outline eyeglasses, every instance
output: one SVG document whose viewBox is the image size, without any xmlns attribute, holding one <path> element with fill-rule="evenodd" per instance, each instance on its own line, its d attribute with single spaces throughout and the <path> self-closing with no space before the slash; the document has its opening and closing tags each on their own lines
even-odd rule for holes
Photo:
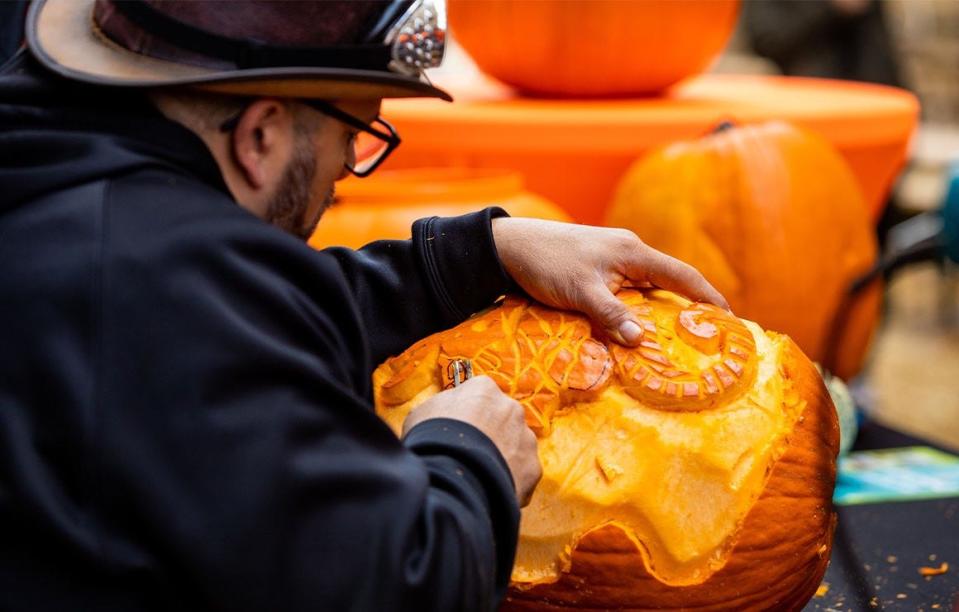
<svg viewBox="0 0 959 612">
<path fill-rule="evenodd" d="M 346 163 L 345 167 L 358 178 L 370 175 L 389 155 L 402 142 L 393 126 L 379 115 L 369 124 L 326 101 L 307 99 L 296 100 L 359 131 L 350 137 L 354 155 L 352 163 Z M 234 130 L 242 117 L 243 111 L 223 122 L 219 127 L 220 131 L 226 133 Z"/>
</svg>

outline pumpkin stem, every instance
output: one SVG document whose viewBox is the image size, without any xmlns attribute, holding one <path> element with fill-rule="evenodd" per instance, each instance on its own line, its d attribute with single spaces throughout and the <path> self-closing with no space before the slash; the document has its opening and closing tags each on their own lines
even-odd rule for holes
<svg viewBox="0 0 959 612">
<path fill-rule="evenodd" d="M 715 127 L 713 129 L 711 133 L 718 134 L 732 129 L 737 127 L 737 125 L 734 121 L 730 120 L 723 120 Z"/>
</svg>

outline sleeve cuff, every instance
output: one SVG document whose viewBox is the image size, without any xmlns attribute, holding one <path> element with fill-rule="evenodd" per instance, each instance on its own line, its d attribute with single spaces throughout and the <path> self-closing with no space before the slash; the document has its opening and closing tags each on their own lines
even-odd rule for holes
<svg viewBox="0 0 959 612">
<path fill-rule="evenodd" d="M 492 218 L 509 216 L 502 208 L 491 207 L 478 212 L 449 218 L 432 217 L 415 222 L 412 231 L 414 245 L 426 267 L 429 279 L 441 305 L 454 321 L 460 321 L 492 304 L 497 298 L 516 289 L 516 285 L 505 271 L 497 254 L 491 228 Z"/>
<path fill-rule="evenodd" d="M 515 483 L 505 460 L 493 442 L 476 427 L 464 421 L 447 418 L 436 418 L 423 421 L 410 430 L 403 439 L 403 444 L 418 454 L 454 454 L 458 460 L 471 465 L 470 467 L 495 477 L 500 488 L 509 491 L 511 495 L 515 490 Z"/>
</svg>

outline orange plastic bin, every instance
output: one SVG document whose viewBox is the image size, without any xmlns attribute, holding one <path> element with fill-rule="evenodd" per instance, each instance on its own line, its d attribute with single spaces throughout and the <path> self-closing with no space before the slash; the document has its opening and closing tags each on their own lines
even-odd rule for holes
<svg viewBox="0 0 959 612">
<path fill-rule="evenodd" d="M 432 216 L 456 216 L 494 205 L 503 206 L 517 216 L 569 221 L 570 217 L 560 208 L 543 198 L 524 189 L 522 178 L 517 172 L 491 169 L 440 168 L 389 171 L 379 170 L 368 178 L 351 178 L 339 183 L 337 189 L 337 203 L 324 214 L 309 242 L 313 247 L 340 246 L 358 248 L 374 240 L 409 238 L 412 224 L 417 219 Z"/>
<path fill-rule="evenodd" d="M 387 167 L 450 166 L 510 168 L 521 172 L 529 189 L 560 205 L 578 222 L 599 224 L 616 186 L 628 166 L 652 147 L 703 134 L 725 119 L 741 123 L 780 119 L 817 132 L 829 140 L 848 161 L 861 186 L 874 220 L 880 215 L 887 194 L 905 159 L 908 143 L 917 123 L 918 102 L 911 93 L 890 87 L 833 80 L 788 77 L 707 75 L 687 80 L 654 98 L 585 101 L 521 98 L 507 88 L 487 82 L 438 82 L 458 98 L 454 103 L 418 99 L 385 101 L 383 115 L 395 124 L 404 142 L 387 162 Z"/>
</svg>

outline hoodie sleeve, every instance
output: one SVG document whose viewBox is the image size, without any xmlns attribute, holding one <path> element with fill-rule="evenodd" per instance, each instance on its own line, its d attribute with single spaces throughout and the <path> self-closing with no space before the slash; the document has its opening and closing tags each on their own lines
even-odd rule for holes
<svg viewBox="0 0 959 612">
<path fill-rule="evenodd" d="M 376 241 L 357 251 L 336 247 L 323 251 L 336 259 L 349 283 L 360 316 L 369 334 L 372 362 L 376 364 L 404 350 L 414 342 L 432 333 L 452 326 L 492 304 L 499 296 L 516 289 L 516 285 L 505 272 L 497 255 L 492 234 L 491 219 L 507 215 L 503 209 L 492 207 L 475 213 L 449 218 L 432 217 L 416 221 L 412 228 L 412 239 L 408 241 Z"/>
<path fill-rule="evenodd" d="M 356 320 L 353 295 L 368 302 L 366 317 L 374 317 L 372 300 L 397 300 L 408 292 L 416 299 L 435 298 L 444 270 L 426 270 L 423 248 L 439 254 L 456 247 L 427 246 L 428 234 L 445 231 L 488 240 L 489 211 L 467 220 L 419 224 L 420 242 L 400 257 L 407 269 L 424 275 L 407 290 L 385 262 L 394 261 L 387 244 L 334 261 L 240 214 L 226 219 L 200 212 L 162 223 L 149 217 L 169 195 L 152 202 L 118 185 L 112 190 L 117 203 L 103 222 L 112 235 L 103 249 L 103 273 L 94 286 L 100 290 L 98 404 L 91 430 L 82 434 L 90 446 L 97 521 L 119 528 L 103 549 L 129 563 L 163 576 L 170 609 L 275 610 L 492 610 L 499 604 L 510 576 L 520 516 L 508 467 L 492 442 L 478 430 L 460 421 L 434 420 L 419 425 L 401 442 L 375 414 L 353 382 L 365 358 L 361 343 L 366 320 Z M 454 287 L 453 303 L 430 308 L 448 318 L 468 311 L 501 288 L 492 281 L 485 289 Z M 415 319 L 413 307 L 400 314 L 393 336 L 399 337 L 402 319 Z"/>
</svg>

